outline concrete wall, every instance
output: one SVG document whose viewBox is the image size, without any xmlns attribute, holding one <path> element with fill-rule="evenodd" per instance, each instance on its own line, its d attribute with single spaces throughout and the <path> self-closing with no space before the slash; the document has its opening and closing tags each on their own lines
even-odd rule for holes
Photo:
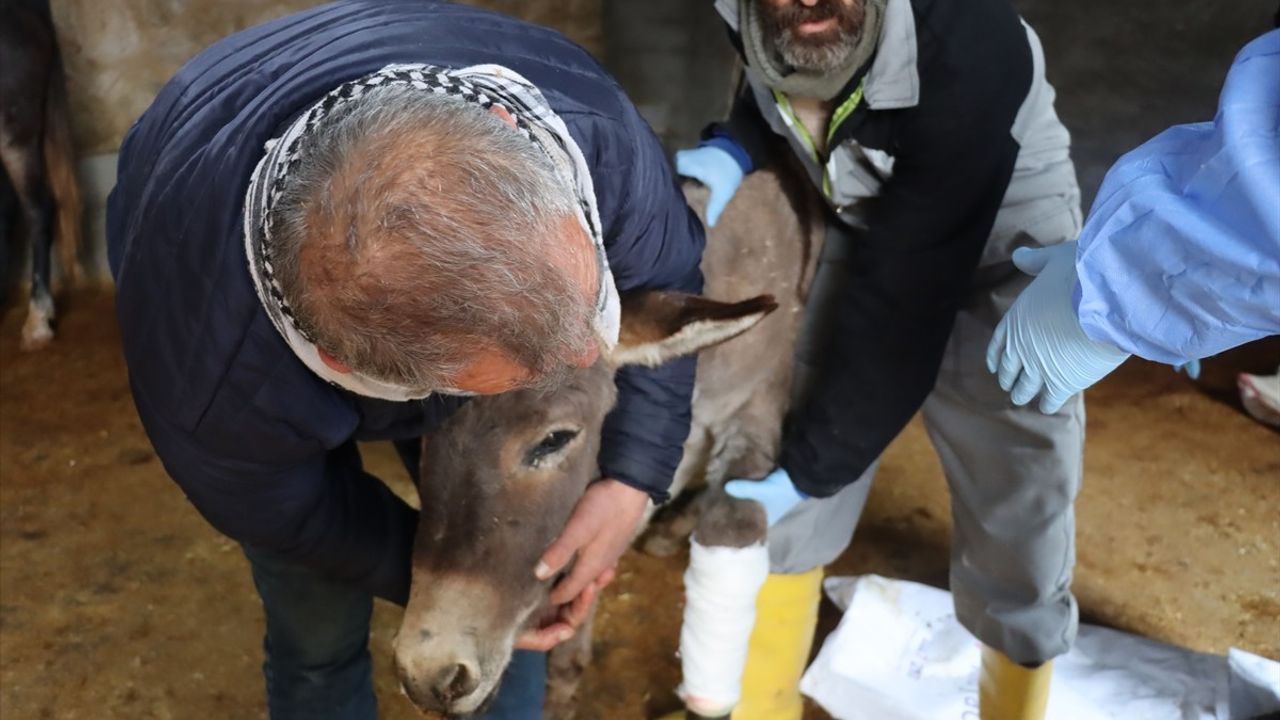
<svg viewBox="0 0 1280 720">
<path fill-rule="evenodd" d="M 1073 135 L 1073 151 L 1087 207 L 1108 168 L 1121 155 L 1170 125 L 1212 119 L 1226 69 L 1241 46 L 1271 28 L 1277 12 L 1277 0 L 1163 0 L 1159 2 L 1116 2 L 1112 0 L 1010 0 L 1014 6 L 1038 32 L 1046 53 L 1048 78 L 1058 90 L 1057 111 Z M 725 112 L 725 91 L 734 52 L 709 0 L 605 0 L 606 61 L 658 133 L 674 149 L 694 144 L 701 126 Z"/>
<path fill-rule="evenodd" d="M 731 96 L 736 54 L 728 41 L 724 26 L 709 0 L 606 0 L 604 11 L 605 62 L 670 151 L 695 145 L 702 127 L 727 113 Z"/>
<path fill-rule="evenodd" d="M 1107 170 L 1119 156 L 1171 125 L 1212 120 L 1226 72 L 1239 49 L 1275 25 L 1277 0 L 1164 0 L 1158 3 L 1099 0 L 1013 0 L 1014 5 L 1041 36 L 1046 56 L 1048 78 L 1058 91 L 1056 108 L 1072 135 L 1072 149 L 1087 210 Z"/>
<path fill-rule="evenodd" d="M 68 71 L 74 128 L 79 152 L 89 155 L 114 151 L 128 127 L 149 104 L 160 88 L 184 62 L 215 41 L 239 30 L 282 15 L 319 4 L 314 0 L 51 0 Z M 597 54 L 601 51 L 601 0 L 482 0 L 474 3 L 558 28 Z"/>
<path fill-rule="evenodd" d="M 85 260 L 92 276 L 104 281 L 107 277 L 103 236 L 106 196 L 115 181 L 115 152 L 132 122 L 146 109 L 162 85 L 188 60 L 214 41 L 251 25 L 319 4 L 316 0 L 50 0 L 67 68 L 72 121 L 86 203 L 87 246 Z M 469 2 L 559 29 L 599 57 L 603 53 L 602 0 L 473 0 Z"/>
<path fill-rule="evenodd" d="M 1073 135 L 1073 151 L 1088 205 L 1106 170 L 1117 156 L 1173 123 L 1211 119 L 1224 72 L 1238 48 L 1272 26 L 1276 0 L 1170 0 L 1157 4 L 1082 0 L 1083 4 L 1041 0 L 1012 0 L 1044 39 L 1049 78 L 1059 90 L 1057 109 Z M 67 59 L 76 136 L 83 156 L 82 171 L 95 228 L 101 225 L 101 202 L 114 179 L 114 151 L 123 133 L 175 70 L 205 45 L 236 30 L 314 4 L 314 0 L 51 0 Z M 606 62 L 670 150 L 692 145 L 705 122 L 724 114 L 733 53 L 709 0 L 476 0 L 478 4 L 560 29 Z M 103 268 L 100 248 L 91 259 L 94 267 Z"/>
</svg>

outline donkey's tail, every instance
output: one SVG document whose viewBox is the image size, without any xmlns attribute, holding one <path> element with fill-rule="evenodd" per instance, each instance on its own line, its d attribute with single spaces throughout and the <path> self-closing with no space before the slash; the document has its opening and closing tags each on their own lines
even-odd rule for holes
<svg viewBox="0 0 1280 720">
<path fill-rule="evenodd" d="M 55 49 L 55 58 L 49 73 L 46 94 L 44 141 L 44 151 L 48 181 L 57 206 L 56 243 L 65 281 L 70 286 L 75 286 L 81 277 L 80 252 L 82 241 L 82 198 L 75 170 L 75 155 L 71 137 L 66 88 L 66 78 L 60 51 Z"/>
</svg>

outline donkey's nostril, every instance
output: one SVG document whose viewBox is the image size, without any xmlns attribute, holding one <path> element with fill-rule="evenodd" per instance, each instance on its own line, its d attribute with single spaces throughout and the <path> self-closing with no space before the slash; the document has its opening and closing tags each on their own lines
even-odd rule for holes
<svg viewBox="0 0 1280 720">
<path fill-rule="evenodd" d="M 432 685 L 432 690 L 436 697 L 443 704 L 447 705 L 459 699 L 467 697 L 475 691 L 479 683 L 479 672 L 475 667 L 464 663 L 456 663 L 441 670 Z"/>
</svg>

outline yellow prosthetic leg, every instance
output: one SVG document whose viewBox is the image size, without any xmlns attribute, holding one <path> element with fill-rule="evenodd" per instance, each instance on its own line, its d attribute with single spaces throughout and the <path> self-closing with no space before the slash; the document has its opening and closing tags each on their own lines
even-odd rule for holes
<svg viewBox="0 0 1280 720">
<path fill-rule="evenodd" d="M 747 662 L 742 681 L 742 699 L 731 715 L 732 720 L 800 720 L 804 708 L 798 685 L 810 654 L 816 628 L 823 570 L 818 568 L 802 574 L 770 574 L 757 597 L 755 625 L 750 640 Z"/>
<path fill-rule="evenodd" d="M 1045 718 L 1053 663 L 1049 662 L 1032 669 L 1026 668 L 1013 662 L 999 651 L 984 646 L 982 650 L 982 662 L 979 682 L 980 720 L 1041 720 Z"/>
</svg>

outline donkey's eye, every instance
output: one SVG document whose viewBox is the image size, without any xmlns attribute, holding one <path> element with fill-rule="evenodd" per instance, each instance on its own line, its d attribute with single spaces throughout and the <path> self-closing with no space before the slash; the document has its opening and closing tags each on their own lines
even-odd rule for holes
<svg viewBox="0 0 1280 720">
<path fill-rule="evenodd" d="M 578 436 L 579 431 L 575 429 L 561 429 L 549 433 L 536 445 L 527 452 L 525 458 L 525 464 L 532 467 L 538 467 L 542 461 L 564 449 L 568 443 Z"/>
</svg>

